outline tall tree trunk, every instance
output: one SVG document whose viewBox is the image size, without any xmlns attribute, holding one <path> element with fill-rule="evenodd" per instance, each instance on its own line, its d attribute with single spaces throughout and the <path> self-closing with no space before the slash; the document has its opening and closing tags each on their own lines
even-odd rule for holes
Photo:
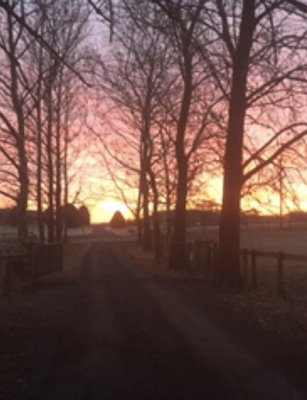
<svg viewBox="0 0 307 400">
<path fill-rule="evenodd" d="M 19 191 L 17 207 L 18 225 L 18 239 L 21 244 L 25 244 L 28 236 L 27 217 L 28 194 L 29 190 L 28 163 L 26 153 L 26 149 L 25 126 L 22 107 L 18 100 L 16 95 L 15 103 L 16 101 L 15 108 L 17 112 L 18 124 L 19 131 L 18 144 L 17 143 L 19 162 L 19 184 L 20 188 Z"/>
<path fill-rule="evenodd" d="M 39 69 L 38 76 L 37 99 L 37 114 L 36 125 L 37 133 L 36 131 L 37 138 L 37 167 L 36 171 L 37 179 L 36 189 L 37 213 L 37 219 L 39 235 L 39 240 L 44 243 L 45 237 L 43 216 L 42 193 L 42 145 L 43 147 L 42 138 L 42 122 L 41 107 L 42 85 L 42 73 L 43 51 L 41 46 L 39 52 Z"/>
<path fill-rule="evenodd" d="M 150 167 L 152 146 L 151 137 L 151 112 L 152 90 L 152 76 L 150 73 L 147 78 L 146 95 L 145 99 L 144 108 L 142 111 L 142 125 L 140 149 L 141 169 L 140 173 L 141 175 L 141 183 L 143 199 L 143 247 L 146 251 L 152 247 L 152 238 L 150 218 L 149 205 L 149 184 L 147 178 L 150 177 Z"/>
<path fill-rule="evenodd" d="M 42 193 L 42 145 L 41 130 L 41 126 L 40 122 L 38 122 L 37 133 L 37 188 L 36 186 L 37 192 L 36 194 L 37 198 L 37 218 L 39 235 L 39 239 L 42 243 L 43 242 L 45 241 L 45 237 L 44 224 L 43 216 Z"/>
<path fill-rule="evenodd" d="M 284 212 L 283 208 L 284 204 L 284 176 L 284 172 L 282 156 L 281 156 L 279 160 L 278 171 L 278 175 L 279 185 L 278 189 L 279 193 L 279 227 L 282 231 L 284 228 Z"/>
<path fill-rule="evenodd" d="M 16 53 L 16 38 L 14 38 L 14 22 L 10 13 L 7 14 L 8 30 L 8 47 L 9 51 L 8 53 L 10 64 L 10 91 L 15 114 L 16 114 L 18 126 L 18 130 L 15 137 L 19 164 L 18 170 L 19 184 L 19 192 L 17 202 L 18 239 L 21 244 L 25 244 L 28 235 L 27 222 L 27 211 L 29 186 L 28 175 L 28 165 L 26 151 L 26 143 L 25 120 L 22 100 L 20 98 L 18 89 L 19 83 L 18 63 Z"/>
<path fill-rule="evenodd" d="M 57 97 L 57 119 L 56 123 L 55 158 L 56 166 L 55 170 L 56 174 L 55 200 L 55 212 L 56 234 L 56 240 L 61 243 L 62 239 L 62 232 L 63 228 L 62 213 L 62 203 L 61 205 L 62 190 L 61 151 L 61 118 L 62 96 L 62 88 L 63 70 L 60 71 L 58 94 Z"/>
<path fill-rule="evenodd" d="M 178 178 L 177 189 L 176 204 L 173 227 L 173 234 L 172 239 L 170 245 L 170 261 L 169 259 L 171 269 L 187 269 L 189 264 L 188 255 L 186 249 L 186 208 L 187 186 L 187 163 L 184 158 L 180 164 L 179 162 L 178 169 Z"/>
<path fill-rule="evenodd" d="M 225 173 L 224 174 L 222 210 L 220 219 L 219 240 L 219 257 L 216 274 L 217 284 L 241 287 L 240 259 L 240 203 L 243 175 L 242 164 L 243 141 L 245 116 L 246 110 L 246 94 L 250 52 L 252 47 L 255 24 L 255 0 L 244 0 L 243 5 L 242 16 L 239 39 L 233 62 L 233 69 L 232 86 L 229 109 L 229 116 L 226 145 L 224 164 Z"/>
<path fill-rule="evenodd" d="M 172 233 L 172 216 L 170 200 L 171 199 L 167 198 L 166 203 L 166 244 L 169 245 Z"/>
<path fill-rule="evenodd" d="M 185 153 L 185 140 L 186 130 L 188 122 L 192 96 L 193 90 L 193 75 L 192 56 L 190 52 L 190 42 L 184 43 L 184 70 L 183 74 L 184 84 L 184 90 L 182 100 L 180 113 L 177 127 L 176 140 L 176 157 L 178 173 L 178 176 L 176 192 L 176 203 L 173 227 L 173 234 L 170 246 L 170 254 L 169 265 L 171 269 L 186 269 L 189 267 L 189 263 L 186 245 L 186 204 L 188 181 L 188 159 Z"/>
<path fill-rule="evenodd" d="M 166 194 L 165 192 L 166 199 L 165 197 L 166 213 L 166 237 L 167 243 L 169 243 L 171 235 L 172 222 L 171 221 L 171 189 L 170 178 L 170 174 L 167 156 L 165 149 L 163 149 L 163 165 L 165 177 L 165 186 Z M 163 144 L 163 139 L 162 142 Z"/>
<path fill-rule="evenodd" d="M 50 243 L 54 242 L 54 172 L 53 167 L 54 169 L 53 162 L 53 136 L 52 132 L 53 118 L 52 95 L 51 82 L 51 78 L 49 83 L 48 81 L 47 106 L 47 161 L 48 183 L 48 242 Z"/>
<path fill-rule="evenodd" d="M 141 184 L 139 184 L 139 190 L 137 204 L 136 214 L 137 232 L 137 242 L 140 246 L 142 243 L 142 223 L 140 214 L 141 210 L 142 199 Z"/>
<path fill-rule="evenodd" d="M 68 109 L 67 111 L 68 104 L 66 104 L 65 126 L 64 129 L 64 147 L 63 168 L 63 176 L 64 184 L 63 203 L 64 207 L 63 210 L 64 210 L 62 215 L 63 221 L 63 239 L 66 244 L 68 240 L 68 231 L 66 219 L 66 212 L 65 214 L 66 207 L 68 203 L 69 190 L 68 171 L 68 150 L 69 138 L 68 117 Z"/>
<path fill-rule="evenodd" d="M 157 200 L 154 200 L 153 211 L 152 215 L 153 221 L 153 231 L 154 243 L 155 257 L 157 261 L 160 261 L 162 256 L 163 256 L 163 251 L 161 237 L 160 224 L 158 212 L 158 205 L 156 201 Z"/>
<path fill-rule="evenodd" d="M 149 203 L 149 191 L 148 184 L 146 176 L 147 175 L 145 171 L 143 171 L 141 181 L 142 179 L 142 194 L 143 202 L 142 206 L 143 212 L 143 230 L 142 245 L 144 250 L 149 250 L 151 247 L 151 226 L 150 222 Z"/>
<path fill-rule="evenodd" d="M 153 224 L 153 231 L 154 247 L 156 260 L 159 261 L 161 258 L 163 254 L 162 244 L 161 237 L 160 224 L 158 212 L 159 208 L 159 195 L 158 191 L 155 177 L 154 173 L 151 169 L 150 172 L 150 182 L 153 195 L 153 210 L 152 214 Z"/>
<path fill-rule="evenodd" d="M 18 220 L 18 235 L 19 243 L 25 244 L 28 236 L 27 217 L 28 194 L 29 190 L 28 171 L 28 167 L 24 140 L 21 140 L 19 151 L 20 167 L 19 175 L 20 183 L 20 190 L 18 198 L 17 210 Z"/>
</svg>

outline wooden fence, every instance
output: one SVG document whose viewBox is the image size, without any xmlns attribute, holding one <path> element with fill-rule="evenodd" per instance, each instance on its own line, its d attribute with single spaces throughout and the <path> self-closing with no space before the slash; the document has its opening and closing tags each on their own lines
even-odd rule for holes
<svg viewBox="0 0 307 400">
<path fill-rule="evenodd" d="M 307 269 L 307 255 L 302 255 L 288 254 L 280 251 L 278 252 L 272 252 L 242 249 L 241 251 L 243 274 L 244 280 L 247 281 L 248 279 L 248 271 L 250 268 L 251 276 L 252 287 L 256 289 L 258 286 L 258 272 L 257 263 L 260 258 L 272 259 L 275 260 L 276 272 L 276 290 L 279 295 L 285 296 L 286 292 L 286 288 L 285 275 L 284 271 L 286 262 L 291 261 L 298 262 L 306 264 Z"/>
<path fill-rule="evenodd" d="M 63 245 L 60 243 L 45 244 L 41 243 L 32 243 L 28 248 L 26 252 L 17 254 L 0 254 L 0 260 L 1 272 L 0 277 L 2 281 L 3 292 L 8 294 L 16 284 L 24 281 L 31 280 L 63 270 Z"/>
<path fill-rule="evenodd" d="M 24 266 L 25 254 L 4 254 L 6 255 L 0 254 L 0 263 L 2 271 L 3 292 L 8 293 L 10 292 L 15 283 L 15 277 L 17 274 L 20 278 L 23 274 L 24 270 Z"/>
<path fill-rule="evenodd" d="M 298 262 L 306 264 L 306 275 L 307 273 L 307 255 L 303 255 L 287 254 L 283 252 L 274 252 L 260 251 L 253 249 L 243 249 L 240 251 L 241 257 L 241 265 L 243 280 L 246 286 L 250 283 L 251 288 L 257 289 L 259 285 L 258 278 L 258 260 L 261 258 L 271 259 L 275 260 L 276 275 L 276 292 L 281 296 L 285 296 L 286 292 L 286 288 L 285 275 L 284 271 L 286 262 L 291 261 Z M 213 277 L 218 255 L 218 247 L 216 242 L 212 241 L 196 241 L 187 243 L 187 248 L 190 265 L 189 265 L 191 272 L 205 273 Z"/>
<path fill-rule="evenodd" d="M 57 272 L 63 270 L 63 245 L 60 243 L 52 243 L 48 244 L 38 243 L 33 243 L 30 248 L 30 256 L 31 276 L 34 278 L 39 277 Z"/>
</svg>

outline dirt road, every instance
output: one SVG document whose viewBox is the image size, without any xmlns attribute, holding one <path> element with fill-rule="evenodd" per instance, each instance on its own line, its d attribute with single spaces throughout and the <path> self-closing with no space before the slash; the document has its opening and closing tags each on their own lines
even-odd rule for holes
<svg viewBox="0 0 307 400">
<path fill-rule="evenodd" d="M 253 352 L 231 333 L 232 329 L 226 330 L 206 315 L 205 306 L 196 301 L 195 292 L 200 289 L 192 283 L 154 277 L 134 264 L 121 243 L 95 243 L 83 263 L 80 275 L 75 279 L 56 280 L 39 284 L 30 290 L 18 295 L 17 306 L 20 316 L 2 313 L 1 343 L 0 390 L 0 399 L 57 399 L 61 400 L 122 399 L 148 400 L 155 399 L 182 399 L 189 400 L 198 399 L 287 400 L 306 399 L 306 395 L 295 388 L 290 371 L 275 367 L 262 357 Z"/>
</svg>

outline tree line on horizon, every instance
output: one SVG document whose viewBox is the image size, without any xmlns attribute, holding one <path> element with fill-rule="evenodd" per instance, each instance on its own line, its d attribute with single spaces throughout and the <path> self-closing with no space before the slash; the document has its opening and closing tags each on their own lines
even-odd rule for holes
<svg viewBox="0 0 307 400">
<path fill-rule="evenodd" d="M 125 0 L 117 1 L 107 0 L 69 1 L 64 4 L 58 1 L 0 1 L 0 8 L 3 15 L 1 29 L 2 51 L 7 67 L 7 77 L 0 79 L 3 100 L 9 98 L 10 120 L 2 113 L 2 133 L 7 139 L 1 145 L 1 153 L 9 166 L 7 170 L 17 176 L 15 201 L 20 212 L 20 229 L 22 233 L 22 218 L 28 199 L 33 195 L 38 208 L 46 207 L 50 209 L 48 238 L 60 237 L 63 227 L 58 207 L 65 202 L 70 141 L 62 132 L 71 132 L 72 113 L 95 106 L 95 118 L 86 122 L 87 133 L 97 141 L 97 151 L 107 175 L 117 193 L 130 209 L 138 223 L 138 239 L 145 249 L 154 248 L 157 258 L 161 256 L 161 226 L 158 215 L 161 210 L 174 214 L 167 225 L 166 233 L 170 240 L 169 266 L 175 269 L 185 269 L 188 265 L 186 226 L 187 207 L 203 195 L 207 202 L 211 181 L 215 178 L 224 180 L 219 231 L 219 253 L 216 278 L 220 285 L 240 286 L 240 220 L 242 199 L 257 199 L 257 189 L 268 187 L 279 195 L 281 204 L 287 195 L 295 205 L 298 201 L 294 183 L 300 179 L 304 184 L 307 124 L 306 116 L 307 76 L 307 6 L 301 0 Z M 90 20 L 92 24 L 98 45 L 85 28 Z M 30 75 L 24 72 L 25 58 L 30 58 Z M 7 150 L 6 143 L 13 143 L 14 157 Z M 85 93 L 90 97 L 87 106 L 82 103 Z M 32 163 L 24 154 L 34 154 Z M 14 12 L 23 17 L 19 21 Z"/>
<path fill-rule="evenodd" d="M 65 220 L 66 228 L 75 228 L 88 226 L 91 224 L 90 219 L 90 213 L 87 207 L 83 205 L 78 208 L 72 204 L 68 204 L 64 206 L 63 205 L 61 210 L 62 216 Z M 7 225 L 15 227 L 18 227 L 19 219 L 17 207 L 0 209 L 0 225 Z M 33 210 L 27 210 L 26 218 L 28 225 L 32 225 L 36 223 L 37 219 L 37 211 Z M 45 226 L 48 226 L 49 220 L 49 210 L 47 209 L 43 212 L 42 220 Z"/>
</svg>

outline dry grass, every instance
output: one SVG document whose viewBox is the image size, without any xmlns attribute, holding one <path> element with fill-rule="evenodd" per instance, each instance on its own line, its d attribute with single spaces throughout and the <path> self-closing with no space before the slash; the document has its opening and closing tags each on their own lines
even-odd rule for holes
<svg viewBox="0 0 307 400">
<path fill-rule="evenodd" d="M 36 278 L 35 281 L 50 281 L 58 279 L 63 279 L 68 280 L 77 278 L 78 274 L 79 274 L 83 258 L 89 249 L 90 247 L 90 242 L 86 242 L 82 243 L 73 243 L 65 244 L 63 248 L 63 270 L 59 272 L 54 273 Z M 21 278 L 20 274 L 12 274 L 13 287 L 22 287 L 33 284 L 33 280 L 28 278 L 30 276 L 22 277 Z M 0 293 L 6 293 L 6 289 L 4 285 L 6 274 L 6 261 L 2 261 L 4 262 L 0 262 Z M 19 253 L 11 247 L 11 254 Z"/>
<path fill-rule="evenodd" d="M 261 289 L 254 291 L 248 291 L 241 293 L 222 293 L 219 299 L 239 313 L 245 315 L 249 318 L 256 321 L 263 330 L 284 338 L 289 343 L 294 343 L 307 355 L 307 344 L 306 340 L 307 332 L 307 296 L 293 298 L 289 297 L 283 298 L 278 296 L 273 292 Z"/>
<path fill-rule="evenodd" d="M 306 340 L 307 334 L 307 266 L 292 268 L 289 265 L 286 269 L 286 296 L 282 297 L 278 296 L 276 290 L 276 268 L 269 266 L 264 266 L 259 273 L 260 283 L 263 285 L 257 290 L 247 289 L 241 293 L 229 292 L 216 292 L 216 301 L 234 309 L 237 312 L 255 321 L 262 329 L 275 335 L 284 337 L 287 341 L 295 343 L 307 353 L 307 344 Z M 167 267 L 166 261 L 157 264 L 152 253 L 142 251 L 139 247 L 135 246 L 130 248 L 130 253 L 136 260 L 140 264 L 144 266 L 151 272 L 158 276 L 170 276 L 182 279 L 193 274 L 193 272 L 184 273 L 180 272 L 170 271 Z M 203 276 L 198 275 L 192 277 L 204 280 Z"/>
<path fill-rule="evenodd" d="M 307 227 L 298 227 L 294 226 L 289 229 L 281 230 L 277 228 L 259 227 L 253 227 L 252 225 L 249 227 L 242 227 L 241 232 L 241 248 L 255 249 L 261 251 L 282 251 L 286 253 L 307 255 Z M 198 227 L 199 228 L 188 228 L 188 238 L 190 241 L 199 240 L 212 240 L 217 241 L 218 237 L 218 226 L 208 226 L 206 229 Z"/>
<path fill-rule="evenodd" d="M 128 253 L 133 257 L 136 262 L 146 268 L 151 274 L 158 276 L 164 276 L 176 278 L 184 278 L 192 275 L 191 274 L 190 271 L 180 271 L 170 270 L 168 267 L 168 262 L 167 258 L 163 258 L 161 261 L 157 262 L 154 253 L 150 251 L 145 251 L 139 246 L 136 244 L 134 245 L 130 245 L 127 249 Z"/>
</svg>

